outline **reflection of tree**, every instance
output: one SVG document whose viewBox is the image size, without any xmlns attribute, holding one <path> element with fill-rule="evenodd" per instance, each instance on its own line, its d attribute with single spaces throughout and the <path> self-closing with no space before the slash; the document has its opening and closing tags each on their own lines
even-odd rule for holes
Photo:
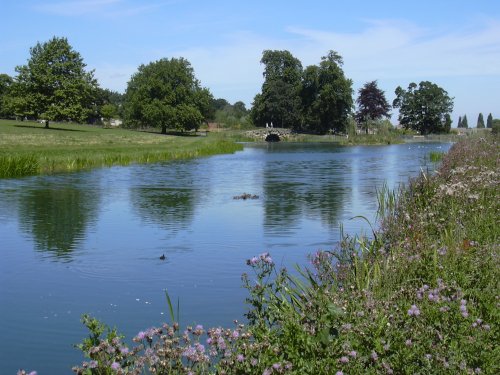
<svg viewBox="0 0 500 375">
<path fill-rule="evenodd" d="M 320 217 L 325 224 L 332 228 L 338 226 L 342 210 L 347 189 L 340 181 L 334 181 L 335 177 L 340 178 L 340 175 L 331 175 L 330 177 L 317 183 L 311 184 L 308 190 L 305 194 L 305 210 L 310 217 Z"/>
<path fill-rule="evenodd" d="M 87 225 L 95 216 L 97 209 L 99 197 L 95 194 L 82 189 L 70 188 L 63 188 L 59 189 L 41 189 L 30 191 L 20 200 L 19 219 L 22 231 L 32 235 L 37 250 L 51 252 L 55 257 L 67 260 L 71 258 L 71 254 L 78 242 L 83 239 Z"/>
<path fill-rule="evenodd" d="M 17 191 L 7 189 L 3 190 L 0 187 L 0 223 L 6 223 L 10 221 L 14 220 L 17 213 L 18 197 Z"/>
<path fill-rule="evenodd" d="M 280 229 L 280 231 L 289 229 L 293 227 L 295 222 L 299 220 L 301 211 L 300 204 L 300 195 L 298 185 L 292 182 L 283 182 L 273 179 L 266 178 L 268 173 L 265 173 L 264 184 L 264 192 L 266 197 L 265 204 L 265 227 L 273 232 Z"/>
<path fill-rule="evenodd" d="M 153 188 L 143 187 L 139 187 L 131 190 L 131 200 L 138 213 L 144 221 L 157 224 L 168 229 L 179 230 L 187 227 L 192 219 L 194 213 L 195 203 L 194 190 L 189 188 L 165 188 L 157 187 Z"/>
<path fill-rule="evenodd" d="M 322 162 L 318 161 L 312 163 L 291 161 L 284 163 L 270 163 L 264 172 L 264 190 L 266 198 L 265 205 L 265 223 L 266 229 L 275 232 L 282 232 L 294 227 L 303 216 L 314 219 L 319 218 L 330 227 L 337 227 L 347 190 L 345 184 L 342 170 L 345 166 L 333 161 L 326 160 Z"/>
</svg>

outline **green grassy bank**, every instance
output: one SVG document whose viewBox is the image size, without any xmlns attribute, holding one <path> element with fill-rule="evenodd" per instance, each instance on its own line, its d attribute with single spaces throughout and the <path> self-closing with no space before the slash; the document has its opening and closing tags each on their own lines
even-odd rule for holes
<svg viewBox="0 0 500 375">
<path fill-rule="evenodd" d="M 196 157 L 224 153 L 229 153 L 242 149 L 242 146 L 229 139 L 210 133 L 206 136 L 186 135 L 163 135 L 153 132 L 141 132 L 123 129 L 108 129 L 94 126 L 74 124 L 52 124 L 48 130 L 41 124 L 25 121 L 21 122 L 0 120 L 0 178 L 73 171 L 105 166 L 152 162 Z"/>
</svg>

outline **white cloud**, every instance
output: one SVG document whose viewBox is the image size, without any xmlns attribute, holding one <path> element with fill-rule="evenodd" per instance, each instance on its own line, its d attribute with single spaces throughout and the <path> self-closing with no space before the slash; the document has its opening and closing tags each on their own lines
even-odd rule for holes
<svg viewBox="0 0 500 375">
<path fill-rule="evenodd" d="M 259 63 L 264 49 L 287 49 L 305 65 L 319 64 L 321 58 L 331 49 L 335 50 L 343 56 L 346 75 L 354 80 L 356 87 L 373 80 L 399 81 L 404 88 L 410 81 L 431 80 L 437 77 L 453 77 L 485 75 L 500 76 L 500 24 L 495 22 L 486 23 L 480 27 L 449 32 L 444 34 L 421 28 L 411 23 L 398 21 L 379 20 L 367 22 L 367 27 L 356 33 L 343 33 L 294 27 L 287 28 L 287 38 L 275 39 L 251 33 L 237 33 L 227 38 L 224 44 L 210 47 L 204 46 L 177 51 L 173 54 L 185 57 L 193 64 L 197 76 L 205 86 L 210 87 L 216 96 L 225 94 L 228 100 L 242 100 L 250 104 L 255 94 L 261 90 L 263 68 Z M 161 57 L 173 55 L 165 52 Z"/>
<path fill-rule="evenodd" d="M 500 64 L 495 64 L 495 61 L 500 61 L 500 23 L 490 23 L 479 29 L 465 30 L 444 34 L 438 36 L 430 30 L 420 29 L 413 25 L 390 21 L 378 21 L 359 33 L 346 34 L 294 28 L 288 31 L 304 37 L 304 44 L 298 48 L 297 55 L 324 52 L 329 49 L 337 50 L 344 58 L 346 71 L 350 72 L 354 79 L 400 78 L 423 77 L 450 76 L 500 74 Z"/>
</svg>

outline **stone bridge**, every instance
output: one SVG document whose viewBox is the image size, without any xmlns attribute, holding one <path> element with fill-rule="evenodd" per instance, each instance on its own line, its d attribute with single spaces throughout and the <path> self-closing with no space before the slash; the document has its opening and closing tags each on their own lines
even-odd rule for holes
<svg viewBox="0 0 500 375">
<path fill-rule="evenodd" d="M 245 132 L 247 136 L 260 140 L 263 140 L 269 142 L 278 142 L 283 139 L 289 138 L 292 134 L 292 131 L 290 129 L 280 128 L 261 128 L 263 129 L 258 129 Z"/>
</svg>

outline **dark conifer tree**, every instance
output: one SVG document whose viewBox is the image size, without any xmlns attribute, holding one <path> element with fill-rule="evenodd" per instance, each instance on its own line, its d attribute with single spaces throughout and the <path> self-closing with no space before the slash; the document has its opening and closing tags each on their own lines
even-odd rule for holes
<svg viewBox="0 0 500 375">
<path fill-rule="evenodd" d="M 477 124 L 477 128 L 485 128 L 484 119 L 483 120 L 483 115 L 481 112 L 478 117 Z"/>
<path fill-rule="evenodd" d="M 464 115 L 462 121 L 462 128 L 468 128 L 468 122 L 467 117 L 468 116 Z"/>
<path fill-rule="evenodd" d="M 492 128 L 493 120 L 492 114 L 490 113 L 487 118 L 487 120 L 486 127 L 491 129 Z"/>
</svg>

